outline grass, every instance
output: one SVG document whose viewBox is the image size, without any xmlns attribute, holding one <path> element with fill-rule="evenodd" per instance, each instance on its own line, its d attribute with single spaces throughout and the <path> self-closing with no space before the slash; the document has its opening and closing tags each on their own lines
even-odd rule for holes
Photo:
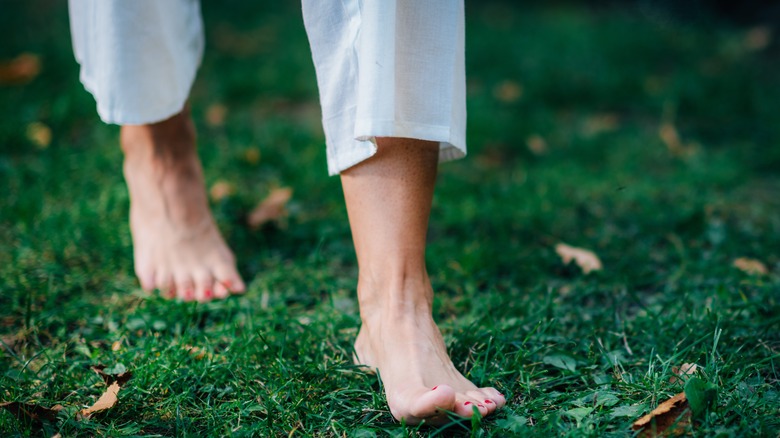
<svg viewBox="0 0 780 438">
<path fill-rule="evenodd" d="M 246 295 L 204 305 L 172 302 L 141 293 L 132 274 L 132 252 L 127 224 L 128 196 L 122 180 L 116 128 L 99 123 L 92 98 L 82 89 L 70 48 L 64 3 L 44 1 L 4 3 L 2 60 L 30 51 L 42 57 L 42 73 L 27 85 L 0 87 L 0 400 L 67 406 L 56 421 L 37 424 L 0 411 L 1 435 L 191 436 L 214 435 L 259 436 L 631 436 L 630 423 L 683 388 L 670 380 L 677 365 L 698 363 L 699 377 L 717 387 L 717 404 L 687 431 L 698 436 L 777 436 L 780 431 L 780 152 L 778 46 L 751 43 L 749 30 L 707 16 L 684 20 L 647 6 L 523 6 L 492 2 L 468 5 L 469 158 L 442 166 L 430 228 L 429 269 L 436 292 L 435 311 L 456 365 L 476 384 L 495 384 L 510 400 L 505 410 L 481 421 L 456 423 L 445 429 L 410 428 L 393 421 L 377 379 L 351 365 L 351 345 L 359 324 L 355 294 L 356 265 L 338 179 L 327 177 L 314 74 L 297 5 L 230 2 L 228 6 L 204 4 L 209 47 L 191 99 L 208 184 L 229 182 L 236 192 L 212 204 L 218 222 L 237 255 L 250 290 Z M 90 365 L 125 366 L 134 374 L 113 409 L 81 422 L 71 414 L 93 402 L 106 388 Z M 288 223 L 252 231 L 245 224 L 246 213 L 274 187 L 294 187 Z M 552 247 L 560 241 L 594 250 L 604 262 L 605 270 L 588 275 L 561 263 Z M 35 146 L 26 133 L 35 121 L 50 127 L 54 137 L 47 147 Z M 751 276 L 731 266 L 738 256 L 761 260 L 770 272 Z M 229 108 L 224 126 L 206 123 L 207 108 L 217 103 Z"/>
</svg>

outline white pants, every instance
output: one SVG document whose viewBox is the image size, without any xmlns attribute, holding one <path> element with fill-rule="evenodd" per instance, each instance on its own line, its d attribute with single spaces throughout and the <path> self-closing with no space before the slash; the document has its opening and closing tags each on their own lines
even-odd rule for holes
<svg viewBox="0 0 780 438">
<path fill-rule="evenodd" d="M 466 154 L 465 131 L 466 125 L 464 35 L 464 13 L 462 0 L 303 0 L 303 16 L 311 47 L 320 92 L 329 174 L 336 174 L 372 156 L 376 151 L 375 137 L 405 137 L 439 142 L 441 161 L 462 157 Z M 80 80 L 97 101 L 98 114 L 104 122 L 117 124 L 146 124 L 164 120 L 182 111 L 201 60 L 204 42 L 199 0 L 69 0 L 71 28 L 75 56 L 81 67 Z"/>
</svg>

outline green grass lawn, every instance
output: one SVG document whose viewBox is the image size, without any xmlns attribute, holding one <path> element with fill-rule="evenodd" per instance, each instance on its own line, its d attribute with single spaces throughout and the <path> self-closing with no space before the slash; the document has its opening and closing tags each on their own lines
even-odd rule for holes
<svg viewBox="0 0 780 438">
<path fill-rule="evenodd" d="M 496 385 L 510 400 L 502 412 L 481 421 L 454 423 L 447 429 L 409 428 L 395 422 L 388 411 L 378 378 L 351 365 L 351 346 L 359 324 L 355 294 L 357 268 L 338 178 L 327 177 L 314 73 L 297 2 L 204 2 L 208 48 L 191 99 L 208 186 L 221 182 L 232 185 L 234 193 L 212 203 L 216 219 L 236 253 L 249 293 L 209 304 L 172 302 L 142 293 L 133 275 L 127 192 L 122 179 L 118 129 L 99 122 L 91 96 L 81 87 L 70 46 L 66 2 L 38 1 L 2 3 L 0 60 L 28 52 L 39 55 L 42 72 L 26 85 L 0 86 L 0 400 L 64 407 L 55 421 L 33 422 L 0 410 L 0 435 L 66 436 L 423 436 L 440 433 L 468 436 L 631 436 L 632 422 L 684 388 L 672 380 L 674 366 L 697 363 L 699 378 L 717 388 L 717 400 L 687 431 L 698 436 L 778 436 L 780 427 L 780 52 L 763 31 L 703 18 L 685 21 L 648 7 L 516 7 L 508 3 L 468 3 L 469 158 L 441 166 L 429 237 L 429 269 L 436 292 L 435 312 L 456 365 L 477 385 Z M 287 221 L 251 231 L 245 215 L 275 187 L 293 187 Z M 133 371 L 114 408 L 82 421 L 74 414 L 104 393 L 106 385 L 90 366 Z M 605 268 L 589 275 L 561 263 L 553 247 L 560 241 L 595 251 Z M 731 265 L 740 256 L 762 261 L 768 273 L 749 275 Z M 224 124 L 208 123 L 208 110 L 219 104 L 227 108 Z M 51 143 L 31 141 L 37 122 L 51 129 Z"/>
</svg>

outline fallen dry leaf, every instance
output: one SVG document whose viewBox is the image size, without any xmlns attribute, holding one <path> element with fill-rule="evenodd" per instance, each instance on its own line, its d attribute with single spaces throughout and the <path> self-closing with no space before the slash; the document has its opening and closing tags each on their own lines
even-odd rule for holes
<svg viewBox="0 0 780 438">
<path fill-rule="evenodd" d="M 573 260 L 582 269 L 583 273 L 587 274 L 593 271 L 602 270 L 603 266 L 600 260 L 596 254 L 589 250 L 570 246 L 564 243 L 560 243 L 555 246 L 555 251 L 561 258 L 564 264 L 568 264 Z"/>
<path fill-rule="evenodd" d="M 670 152 L 674 155 L 680 155 L 683 151 L 684 147 L 680 139 L 679 133 L 673 123 L 669 122 L 663 122 L 659 128 L 659 136 Z"/>
<path fill-rule="evenodd" d="M 261 156 L 259 148 L 253 146 L 249 148 L 244 151 L 244 160 L 250 164 L 255 165 L 260 161 Z"/>
<path fill-rule="evenodd" d="M 90 368 L 101 377 L 107 385 L 116 382 L 122 387 L 126 382 L 132 378 L 132 372 L 128 371 L 120 374 L 109 374 L 104 371 L 106 365 L 97 365 Z"/>
<path fill-rule="evenodd" d="M 284 187 L 275 189 L 261 202 L 257 206 L 249 215 L 248 220 L 248 224 L 253 228 L 258 228 L 263 224 L 267 222 L 279 219 L 287 215 L 287 211 L 285 205 L 291 198 L 293 192 L 291 188 Z"/>
<path fill-rule="evenodd" d="M 526 144 L 530 152 L 531 152 L 535 155 L 544 155 L 548 149 L 547 144 L 543 137 L 535 134 L 530 136 L 526 140 Z"/>
<path fill-rule="evenodd" d="M 523 89 L 521 85 L 514 81 L 510 80 L 505 80 L 495 86 L 493 90 L 493 96 L 498 100 L 507 103 L 512 103 L 518 101 L 522 97 Z"/>
<path fill-rule="evenodd" d="M 28 125 L 26 130 L 27 138 L 37 146 L 41 149 L 47 148 L 51 142 L 52 138 L 52 133 L 50 128 L 44 124 L 40 122 L 33 122 Z"/>
<path fill-rule="evenodd" d="M 118 393 L 120 389 L 120 384 L 116 381 L 109 385 L 107 389 L 93 405 L 80 411 L 80 415 L 84 417 L 89 417 L 94 413 L 112 408 L 118 400 Z"/>
<path fill-rule="evenodd" d="M 632 429 L 639 432 L 637 436 L 642 437 L 651 437 L 675 435 L 682 435 L 685 431 L 685 427 L 691 423 L 691 413 L 684 391 L 665 401 L 649 413 L 636 421 L 632 425 Z"/>
<path fill-rule="evenodd" d="M 208 357 L 208 359 L 212 359 L 213 355 L 202 348 L 190 345 L 184 345 L 183 348 L 191 354 L 195 359 L 200 360 L 204 358 L 204 357 Z"/>
<path fill-rule="evenodd" d="M 206 111 L 206 120 L 207 124 L 211 127 L 219 127 L 223 125 L 227 114 L 227 108 L 224 104 L 216 103 L 209 106 Z"/>
<path fill-rule="evenodd" d="M 765 275 L 769 272 L 765 264 L 758 260 L 744 257 L 740 257 L 733 261 L 732 266 L 742 271 L 747 274 L 752 275 Z"/>
<path fill-rule="evenodd" d="M 0 84 L 8 84 L 19 85 L 27 83 L 36 77 L 40 71 L 40 59 L 37 55 L 29 53 L 24 53 L 11 60 L 0 62 Z"/>
<path fill-rule="evenodd" d="M 119 340 L 112 343 L 111 350 L 115 352 L 121 350 L 122 344 L 123 343 Z"/>
<path fill-rule="evenodd" d="M 675 375 L 670 378 L 670 383 L 674 384 L 679 382 L 684 383 L 688 377 L 694 375 L 698 368 L 696 364 L 690 363 L 685 363 L 680 367 L 673 366 L 672 370 Z"/>
<path fill-rule="evenodd" d="M 49 421 L 56 421 L 57 413 L 63 409 L 63 406 L 58 404 L 50 408 L 45 407 L 29 403 L 13 402 L 0 403 L 0 408 L 6 409 L 17 418 L 21 420 L 31 420 L 37 422 L 44 420 Z"/>
<path fill-rule="evenodd" d="M 772 29 L 765 26 L 758 26 L 752 28 L 746 33 L 743 41 L 744 47 L 750 51 L 759 51 L 765 49 L 770 45 L 772 38 Z"/>
<path fill-rule="evenodd" d="M 617 130 L 619 127 L 619 119 L 617 115 L 612 113 L 605 113 L 601 114 L 596 114 L 587 118 L 582 128 L 582 134 L 586 136 L 593 136 L 605 132 L 611 132 Z"/>
<path fill-rule="evenodd" d="M 211 187 L 209 191 L 210 196 L 212 200 L 217 201 L 221 200 L 232 195 L 235 191 L 233 185 L 226 181 L 222 180 L 217 180 Z"/>
</svg>

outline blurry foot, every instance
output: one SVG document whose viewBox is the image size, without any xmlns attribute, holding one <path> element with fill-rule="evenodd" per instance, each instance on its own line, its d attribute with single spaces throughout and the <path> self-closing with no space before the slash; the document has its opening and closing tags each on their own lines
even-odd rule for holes
<svg viewBox="0 0 780 438">
<path fill-rule="evenodd" d="M 362 325 L 355 344 L 358 363 L 379 371 L 391 413 L 398 420 L 404 420 L 408 424 L 417 424 L 424 421 L 428 424 L 442 424 L 450 421 L 445 411 L 453 412 L 461 417 L 470 418 L 474 413 L 474 407 L 482 417 L 495 411 L 506 403 L 504 396 L 492 387 L 477 387 L 456 370 L 447 353 L 445 344 L 438 328 L 432 319 L 431 306 L 432 290 L 427 275 L 423 280 L 377 283 L 368 286 L 368 280 L 359 284 Z M 379 291 L 383 287 L 394 291 Z"/>
<path fill-rule="evenodd" d="M 159 289 L 170 297 L 177 297 L 186 301 L 192 300 L 205 301 L 244 291 L 245 286 L 236 269 L 234 257 L 219 232 L 209 210 L 200 162 L 195 148 L 195 131 L 187 110 L 169 119 L 152 125 L 122 126 L 121 143 L 125 154 L 124 173 L 131 199 L 130 222 L 134 248 L 135 270 L 143 288 L 148 291 Z"/>
</svg>

